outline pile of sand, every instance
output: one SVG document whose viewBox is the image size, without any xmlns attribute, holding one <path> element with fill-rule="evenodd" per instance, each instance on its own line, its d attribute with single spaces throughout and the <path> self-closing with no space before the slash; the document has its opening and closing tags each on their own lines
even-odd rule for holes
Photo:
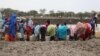
<svg viewBox="0 0 100 56">
<path fill-rule="evenodd" d="M 90 39 L 92 40 L 84 41 L 50 41 L 52 42 L 48 41 L 43 42 L 39 41 L 41 42 L 34 41 L 26 42 L 27 41 L 20 42 L 22 41 L 10 42 L 0 41 L 0 56 L 100 56 L 100 39 Z"/>
</svg>

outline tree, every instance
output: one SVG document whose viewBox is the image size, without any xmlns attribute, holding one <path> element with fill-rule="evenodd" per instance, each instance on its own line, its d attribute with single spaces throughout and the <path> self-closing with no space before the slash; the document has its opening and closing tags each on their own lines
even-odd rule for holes
<svg viewBox="0 0 100 56">
<path fill-rule="evenodd" d="M 53 14 L 56 13 L 52 10 L 48 12 L 51 14 Z"/>
<path fill-rule="evenodd" d="M 74 17 L 75 15 L 75 13 L 70 11 L 71 12 L 67 12 L 67 17 Z"/>
<path fill-rule="evenodd" d="M 92 16 L 96 16 L 94 15 L 98 12 L 94 11 L 91 11 Z"/>
<path fill-rule="evenodd" d="M 14 12 L 19 16 L 38 16 L 36 15 L 41 16 L 48 16 L 59 17 L 57 16 L 66 17 L 78 17 L 82 18 L 85 17 L 89 17 L 93 16 L 98 12 L 95 11 L 87 12 L 81 13 L 83 12 L 75 13 L 71 11 L 67 12 L 62 11 L 58 11 L 56 12 L 52 10 L 49 11 L 49 14 L 45 14 L 46 10 L 47 9 L 40 9 L 40 13 L 39 13 L 35 10 L 31 10 L 27 12 L 20 11 L 18 10 L 14 10 L 10 8 L 5 8 L 7 9 L 2 9 L 4 10 L 0 9 L 0 10 L 3 15 L 7 17 L 8 17 Z M 99 16 L 100 16 L 100 15 L 99 14 Z"/>
<path fill-rule="evenodd" d="M 49 12 L 50 16 L 55 16 L 55 12 L 52 10 L 50 11 Z"/>
<path fill-rule="evenodd" d="M 0 8 L 0 18 L 2 18 L 3 14 L 4 13 L 2 13 L 4 9 L 2 8 Z"/>
<path fill-rule="evenodd" d="M 26 13 L 21 11 L 16 14 L 19 16 L 26 16 Z"/>
<path fill-rule="evenodd" d="M 98 13 L 96 11 L 92 10 L 91 13 Z"/>
<path fill-rule="evenodd" d="M 56 16 L 62 16 L 60 17 L 64 16 L 64 12 L 62 11 L 57 11 Z"/>
<path fill-rule="evenodd" d="M 78 17 L 80 17 L 81 20 L 83 17 L 83 13 L 81 12 L 79 12 L 75 15 Z"/>
<path fill-rule="evenodd" d="M 84 12 L 83 15 L 85 17 L 90 17 L 91 15 L 91 13 L 89 12 Z"/>
<path fill-rule="evenodd" d="M 4 9 L 3 8 L 2 14 L 6 16 L 7 17 L 11 17 L 9 16 L 13 13 L 17 13 L 16 14 L 20 11 L 16 10 L 15 10 L 8 8 Z"/>
<path fill-rule="evenodd" d="M 40 13 L 43 17 L 44 13 L 45 15 L 46 9 L 40 9 Z"/>
<path fill-rule="evenodd" d="M 39 13 L 38 12 L 34 10 L 32 10 L 28 12 L 27 11 L 28 15 L 33 16 L 31 15 L 35 16 Z"/>
</svg>

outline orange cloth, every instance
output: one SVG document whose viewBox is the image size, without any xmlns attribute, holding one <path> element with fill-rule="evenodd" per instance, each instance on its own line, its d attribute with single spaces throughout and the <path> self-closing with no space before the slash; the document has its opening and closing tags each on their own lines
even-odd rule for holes
<svg viewBox="0 0 100 56">
<path fill-rule="evenodd" d="M 4 41 L 9 41 L 9 36 L 10 35 L 6 34 L 4 39 L 6 40 Z"/>
</svg>

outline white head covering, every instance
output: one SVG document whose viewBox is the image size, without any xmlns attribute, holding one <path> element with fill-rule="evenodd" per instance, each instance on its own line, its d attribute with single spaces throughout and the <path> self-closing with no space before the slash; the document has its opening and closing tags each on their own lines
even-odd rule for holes
<svg viewBox="0 0 100 56">
<path fill-rule="evenodd" d="M 29 26 L 32 28 L 33 28 L 33 21 L 30 19 L 29 18 L 28 25 Z"/>
</svg>

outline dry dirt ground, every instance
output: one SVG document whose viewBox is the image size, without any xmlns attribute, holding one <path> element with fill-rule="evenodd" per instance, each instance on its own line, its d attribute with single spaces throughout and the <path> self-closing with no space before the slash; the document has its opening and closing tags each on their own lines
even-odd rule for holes
<svg viewBox="0 0 100 56">
<path fill-rule="evenodd" d="M 100 56 L 100 39 L 90 39 L 92 40 L 84 41 L 47 41 L 43 42 L 39 41 L 40 42 L 36 41 L 29 41 L 31 42 L 23 41 L 22 42 L 20 41 L 12 42 L 0 41 L 0 56 Z"/>
</svg>

